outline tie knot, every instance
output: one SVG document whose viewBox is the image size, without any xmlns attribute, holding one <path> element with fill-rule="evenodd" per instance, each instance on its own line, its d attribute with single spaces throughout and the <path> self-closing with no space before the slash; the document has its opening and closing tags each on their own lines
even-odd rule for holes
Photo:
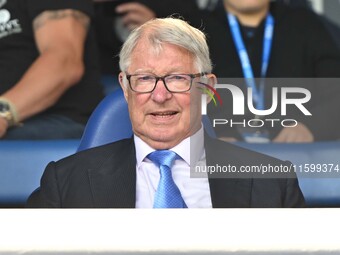
<svg viewBox="0 0 340 255">
<path fill-rule="evenodd" d="M 159 167 L 160 166 L 166 166 L 171 169 L 175 159 L 179 158 L 179 157 L 175 152 L 168 150 L 156 150 L 148 155 L 147 157 Z"/>
</svg>

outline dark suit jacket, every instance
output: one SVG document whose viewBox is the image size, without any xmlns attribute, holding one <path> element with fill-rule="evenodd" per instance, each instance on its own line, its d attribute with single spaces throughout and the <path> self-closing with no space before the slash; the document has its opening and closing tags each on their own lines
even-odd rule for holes
<svg viewBox="0 0 340 255">
<path fill-rule="evenodd" d="M 42 177 L 40 190 L 36 191 L 28 200 L 28 207 L 87 208 L 95 207 L 102 208 L 134 208 L 136 191 L 136 166 L 135 149 L 133 139 L 127 139 L 81 152 L 56 162 L 51 162 L 47 167 Z M 304 199 L 295 178 L 266 179 L 242 178 L 211 178 L 209 180 L 213 208 L 250 207 L 299 207 L 304 206 Z M 285 162 L 223 142 L 206 137 L 205 142 L 207 165 L 213 165 L 217 163 L 221 165 L 233 165 L 238 166 L 245 165 L 270 164 L 274 165 L 285 164 Z"/>
</svg>

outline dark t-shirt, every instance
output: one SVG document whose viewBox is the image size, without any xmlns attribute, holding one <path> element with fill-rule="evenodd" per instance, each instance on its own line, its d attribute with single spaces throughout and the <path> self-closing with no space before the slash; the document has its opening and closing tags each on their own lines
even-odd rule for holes
<svg viewBox="0 0 340 255">
<path fill-rule="evenodd" d="M 34 61 L 38 58 L 39 54 L 35 42 L 32 24 L 34 19 L 45 10 L 70 9 L 75 9 L 80 11 L 92 18 L 93 14 L 92 3 L 90 0 L 33 0 L 7 0 L 0 8 L 0 95 L 16 84 Z M 95 48 L 93 32 L 91 28 L 88 34 L 85 47 L 85 73 L 80 82 L 71 88 L 60 98 L 56 104 L 45 112 L 64 115 L 78 122 L 85 124 L 89 116 L 102 97 L 102 87 L 98 80 L 100 74 L 98 65 L 96 48 Z"/>
<path fill-rule="evenodd" d="M 318 16 L 308 10 L 302 9 L 292 9 L 282 4 L 271 3 L 271 13 L 274 17 L 275 23 L 273 42 L 266 78 L 340 78 L 340 52 L 332 38 L 323 25 Z M 219 82 L 225 78 L 243 78 L 243 73 L 241 63 L 231 33 L 222 0 L 214 12 L 203 13 L 203 28 L 207 34 L 211 57 L 214 67 L 213 71 L 219 78 Z M 340 105 L 340 87 L 326 84 L 319 85 L 310 83 L 307 89 L 311 90 L 312 98 L 308 107 L 312 114 L 313 118 L 306 118 L 298 112 L 290 117 L 305 124 L 313 133 L 316 140 L 324 140 L 337 139 L 339 135 L 337 129 L 340 119 L 338 112 Z M 260 77 L 262 61 L 264 28 L 264 19 L 254 32 L 253 37 L 247 38 L 247 28 L 241 30 L 255 77 Z M 210 103 L 208 110 L 212 119 L 239 119 L 232 115 L 232 107 L 216 107 Z M 218 136 L 230 136 L 241 139 L 240 134 L 235 129 L 220 125 L 215 128 Z M 272 86 L 265 86 L 265 110 L 271 106 Z M 278 128 L 270 128 L 270 137 L 274 138 L 282 129 L 277 124 Z M 223 93 L 221 95 L 223 102 L 232 102 L 231 94 Z M 253 119 L 254 115 L 247 111 L 245 118 L 241 115 L 240 119 Z M 288 82 L 281 82 L 279 86 L 288 86 Z M 246 91 L 246 86 L 241 86 L 242 90 Z M 283 116 L 271 116 L 276 119 Z"/>
</svg>

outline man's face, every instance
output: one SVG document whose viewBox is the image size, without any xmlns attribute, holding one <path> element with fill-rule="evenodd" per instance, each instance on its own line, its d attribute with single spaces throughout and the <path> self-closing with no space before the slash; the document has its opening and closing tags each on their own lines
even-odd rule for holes
<svg viewBox="0 0 340 255">
<path fill-rule="evenodd" d="M 151 93 L 144 94 L 132 91 L 129 87 L 122 85 L 124 74 L 120 72 L 119 79 L 129 106 L 129 111 L 134 133 L 149 145 L 155 149 L 168 149 L 174 146 L 200 129 L 201 123 L 200 102 L 200 92 L 195 85 L 195 79 L 190 91 L 182 93 L 172 93 L 167 90 L 161 80 L 157 83 L 155 90 Z M 127 72 L 129 74 L 152 74 L 158 76 L 162 76 L 170 74 L 196 74 L 198 71 L 194 64 L 194 58 L 189 52 L 182 48 L 174 45 L 164 43 L 161 51 L 157 54 L 151 45 L 146 40 L 141 39 L 134 50 L 131 57 L 131 64 Z"/>
<path fill-rule="evenodd" d="M 225 5 L 229 6 L 229 7 L 238 12 L 243 13 L 251 13 L 260 11 L 268 7 L 270 0 L 224 0 Z"/>
</svg>

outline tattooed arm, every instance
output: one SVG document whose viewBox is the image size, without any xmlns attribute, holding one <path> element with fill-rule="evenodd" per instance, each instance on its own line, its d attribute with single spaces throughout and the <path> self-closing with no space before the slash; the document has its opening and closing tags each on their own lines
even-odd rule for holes
<svg viewBox="0 0 340 255">
<path fill-rule="evenodd" d="M 65 9 L 67 10 L 47 11 L 42 13 L 34 19 L 33 26 L 36 44 L 40 54 L 21 78 L 17 84 L 1 96 L 12 102 L 16 109 L 20 121 L 21 121 L 46 109 L 54 104 L 64 92 L 80 80 L 84 72 L 83 53 L 85 40 L 89 24 L 89 18 L 81 12 L 75 10 Z M 2 122 L 0 122 L 0 138 L 6 131 L 6 127 L 2 126 Z M 5 132 L 1 131 L 5 128 Z"/>
</svg>

